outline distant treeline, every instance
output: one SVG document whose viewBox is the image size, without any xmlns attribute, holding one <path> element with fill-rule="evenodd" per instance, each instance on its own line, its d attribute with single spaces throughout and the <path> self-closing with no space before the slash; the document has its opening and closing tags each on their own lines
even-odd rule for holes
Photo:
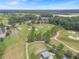
<svg viewBox="0 0 79 59">
<path fill-rule="evenodd" d="M 60 26 L 68 30 L 72 30 L 79 31 L 79 17 L 59 17 L 58 16 L 54 17 L 53 19 L 51 19 L 50 23 L 53 24 Z"/>
<path fill-rule="evenodd" d="M 47 23 L 52 24 L 63 27 L 64 28 L 68 30 L 74 30 L 79 31 L 79 17 L 61 17 L 57 16 L 53 17 L 53 15 L 48 16 L 50 15 L 49 14 L 45 15 L 47 14 L 44 15 L 44 14 L 38 17 L 35 15 L 30 14 L 26 15 L 23 15 L 25 16 L 19 15 L 20 16 L 14 15 L 10 16 L 9 20 L 9 24 L 13 25 L 13 26 L 17 23 L 21 24 L 24 23 L 28 23 L 26 24 L 30 23 L 34 24 L 32 23 L 38 23 L 36 24 L 41 23 Z"/>
<path fill-rule="evenodd" d="M 0 10 L 0 13 L 40 13 L 38 14 L 42 13 L 46 13 L 55 14 L 66 14 L 75 13 L 79 13 L 79 9 L 72 9 L 68 10 Z"/>
</svg>

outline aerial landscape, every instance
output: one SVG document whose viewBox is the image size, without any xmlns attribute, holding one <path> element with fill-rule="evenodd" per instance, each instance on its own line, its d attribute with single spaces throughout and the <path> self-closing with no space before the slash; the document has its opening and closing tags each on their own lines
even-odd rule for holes
<svg viewBox="0 0 79 59">
<path fill-rule="evenodd" d="M 4 0 L 0 1 L 0 59 L 79 59 L 79 6 L 79 1 L 77 0 L 13 0 L 15 1 L 9 0 Z"/>
</svg>

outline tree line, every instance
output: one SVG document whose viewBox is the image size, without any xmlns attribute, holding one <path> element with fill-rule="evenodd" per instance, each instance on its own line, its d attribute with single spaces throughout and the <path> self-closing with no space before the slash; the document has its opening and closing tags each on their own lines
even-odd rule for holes
<svg viewBox="0 0 79 59">
<path fill-rule="evenodd" d="M 27 37 L 28 38 L 28 42 L 41 41 L 45 41 L 45 43 L 49 43 L 50 39 L 51 36 L 52 38 L 52 34 L 53 36 L 55 32 L 56 34 L 57 29 L 58 31 L 57 27 L 53 27 L 49 30 L 45 30 L 45 32 L 44 33 L 40 31 L 37 33 L 35 30 L 35 28 L 32 24 L 32 28 L 30 32 Z"/>
<path fill-rule="evenodd" d="M 50 23 L 53 24 L 60 26 L 68 30 L 72 30 L 79 31 L 79 17 L 61 17 L 55 16 L 57 17 L 53 17 Z"/>
<path fill-rule="evenodd" d="M 56 59 L 79 59 L 79 53 L 75 54 L 74 56 L 72 52 L 73 51 L 68 50 L 64 50 L 64 45 L 62 44 L 57 45 L 53 44 L 52 47 L 53 48 L 48 47 L 48 51 L 54 53 L 56 57 Z"/>
<path fill-rule="evenodd" d="M 9 22 L 8 23 L 14 26 L 15 26 L 16 23 L 22 24 L 23 23 L 29 23 L 30 20 L 30 23 L 37 23 L 35 24 L 43 23 L 47 23 L 52 24 L 63 27 L 64 28 L 68 30 L 72 30 L 79 31 L 79 17 L 61 17 L 57 16 L 53 17 L 55 16 L 48 14 L 43 15 L 45 14 L 41 14 L 38 18 L 36 15 L 31 14 L 27 14 L 23 16 L 20 16 L 14 15 L 9 18 Z M 40 17 L 45 17 L 49 19 L 43 19 Z M 45 21 L 49 20 L 48 21 L 48 22 Z"/>
</svg>

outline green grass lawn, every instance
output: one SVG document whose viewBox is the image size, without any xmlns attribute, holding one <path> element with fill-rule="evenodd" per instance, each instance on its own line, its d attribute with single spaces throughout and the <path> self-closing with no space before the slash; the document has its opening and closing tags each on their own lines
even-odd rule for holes
<svg viewBox="0 0 79 59">
<path fill-rule="evenodd" d="M 29 47 L 29 55 L 30 59 L 39 59 L 40 58 L 39 53 L 43 51 L 47 50 L 47 48 L 45 44 L 40 41 L 35 41 L 37 42 L 28 43 L 30 44 Z M 35 29 L 39 29 L 35 32 L 37 33 L 40 32 L 44 33 L 46 30 L 50 30 L 53 26 L 54 28 L 54 25 L 48 24 L 35 24 L 33 25 L 37 28 Z"/>
<path fill-rule="evenodd" d="M 23 25 L 19 25 L 15 26 L 18 28 L 13 28 L 11 29 L 12 31 L 11 35 L 4 40 L 4 44 L 6 45 L 6 49 L 7 48 L 13 45 L 16 45 L 16 43 L 20 46 L 17 46 L 18 49 L 23 48 L 24 52 L 22 51 L 24 53 L 24 57 L 23 55 L 24 59 L 26 56 L 25 52 L 25 48 L 24 44 L 25 46 L 25 42 L 27 39 L 26 40 L 28 33 L 31 31 L 27 29 L 32 29 L 30 28 L 32 27 L 25 24 L 21 24 Z M 39 30 L 35 32 L 37 33 L 40 32 L 40 31 L 44 33 L 46 30 L 49 30 L 53 27 L 55 26 L 48 24 L 34 24 L 34 26 L 37 27 L 35 28 Z M 46 48 L 43 44 L 41 45 L 40 43 L 40 46 L 38 43 L 33 46 L 37 47 L 39 46 L 43 48 L 42 49 L 44 48 L 45 50 Z M 36 56 L 36 59 L 40 56 L 34 55 L 32 56 Z M 17 29 L 20 28 L 21 28 L 21 30 Z M 4 56 L 6 54 L 5 52 Z M 24 47 L 20 47 L 21 46 L 22 46 Z M 37 50 L 38 50 L 38 49 L 37 48 Z M 6 50 L 5 49 L 5 51 L 6 51 Z M 30 50 L 30 52 L 31 52 L 31 51 Z M 35 58 L 34 57 L 34 59 L 35 59 Z M 37 45 L 37 44 L 38 44 L 38 45 Z M 35 45 L 36 45 L 36 46 L 35 46 Z"/>
<path fill-rule="evenodd" d="M 40 53 L 49 49 L 48 48 L 46 45 L 47 44 L 45 44 L 40 41 L 38 41 L 30 43 L 28 50 L 29 48 L 29 58 L 32 59 L 40 59 Z M 57 59 L 57 57 L 55 56 L 52 58 Z"/>
<path fill-rule="evenodd" d="M 4 44 L 8 47 L 16 43 L 17 43 L 20 45 L 18 46 L 23 45 L 24 53 L 23 51 L 24 55 L 23 57 L 27 57 L 26 56 L 25 50 L 26 50 L 24 45 L 25 43 L 25 39 L 26 41 L 27 36 L 30 31 L 29 29 L 31 29 L 31 26 L 27 26 L 29 25 L 21 24 L 23 25 L 19 25 L 18 24 L 17 29 L 12 28 L 12 32 L 13 32 L 9 37 L 4 40 Z M 38 54 L 43 51 L 47 50 L 47 49 L 46 45 L 40 42 L 36 43 L 37 42 L 31 42 L 33 43 L 28 43 L 30 44 L 29 47 L 29 57 L 32 57 L 29 59 L 33 59 L 31 58 L 35 59 L 39 59 L 40 57 Z M 79 41 L 73 40 L 67 37 L 72 34 L 68 33 L 68 31 L 64 30 L 60 30 L 60 34 L 59 39 L 65 43 L 69 46 L 77 50 L 79 50 L 79 45 L 78 47 Z M 34 24 L 34 26 L 35 26 L 37 30 L 36 29 L 36 33 L 40 32 L 44 33 L 46 30 L 50 30 L 53 26 L 54 28 L 54 25 L 48 24 Z M 50 43 L 53 44 L 53 43 L 56 44 L 60 44 L 57 42 L 53 39 L 53 42 L 52 39 Z M 77 35 L 79 35 L 79 32 L 76 32 Z M 21 28 L 21 30 L 18 30 L 18 28 Z M 20 48 L 19 46 L 18 48 Z M 55 59 L 56 59 L 56 58 L 55 57 Z"/>
<path fill-rule="evenodd" d="M 40 55 L 39 54 L 44 51 L 48 49 L 47 48 L 45 44 L 40 41 L 38 41 L 30 43 L 29 48 L 29 58 L 31 59 L 35 58 L 33 59 L 40 59 Z"/>
<path fill-rule="evenodd" d="M 25 24 L 19 25 L 17 26 L 17 29 L 16 28 L 13 28 L 11 29 L 12 31 L 11 35 L 4 40 L 4 43 L 6 46 L 7 50 L 10 46 L 14 46 L 15 45 L 19 50 L 21 50 L 20 52 L 18 53 L 18 58 L 20 58 L 20 57 L 25 57 L 25 51 L 24 50 L 25 50 L 25 40 L 26 40 L 27 35 L 29 32 L 28 28 L 30 27 L 26 25 Z M 21 54 L 22 52 L 23 56 L 19 56 L 19 54 Z M 15 50 L 15 48 L 12 49 L 13 52 Z M 21 28 L 21 30 L 18 30 L 18 28 Z M 8 53 L 4 53 L 4 55 Z M 21 58 L 21 59 L 23 59 L 23 58 Z M 17 43 L 17 46 L 16 46 Z M 6 52 L 6 49 L 5 52 Z M 22 49 L 22 50 L 21 49 Z"/>
<path fill-rule="evenodd" d="M 8 18 L 10 17 L 6 16 L 0 16 L 0 23 L 2 23 L 6 25 L 8 22 Z"/>
<path fill-rule="evenodd" d="M 24 54 L 23 58 L 24 57 L 25 59 L 26 55 L 25 50 L 26 50 L 24 44 L 25 46 L 25 42 L 27 39 L 26 40 L 28 33 L 31 31 L 28 29 L 32 29 L 30 28 L 32 27 L 25 24 L 21 24 L 23 25 L 17 25 L 17 27 L 16 25 L 17 29 L 15 28 L 10 29 L 12 30 L 12 34 L 4 40 L 4 44 L 5 44 L 7 48 L 11 46 L 16 44 L 16 43 L 20 46 L 17 46 L 18 49 L 23 48 L 24 51 L 22 51 Z M 45 45 L 46 44 L 37 43 L 33 43 L 33 44 L 29 46 L 29 52 L 30 56 L 34 58 L 35 59 L 39 59 L 39 57 L 38 52 L 39 54 L 42 50 L 43 51 L 47 49 Z M 34 26 L 37 27 L 35 28 L 39 30 L 35 32 L 37 33 L 41 31 L 43 34 L 46 30 L 50 30 L 53 26 L 54 28 L 54 25 L 48 24 L 34 24 Z M 20 28 L 22 29 L 20 30 L 18 30 L 19 27 Z M 34 55 L 31 56 L 32 53 Z M 19 47 L 22 46 L 24 47 Z M 33 52 L 34 52 L 35 53 L 33 53 Z M 18 56 L 19 56 L 19 55 L 18 54 Z M 20 52 L 21 52 L 21 51 L 20 51 Z"/>
<path fill-rule="evenodd" d="M 9 46 L 16 43 L 18 41 L 22 41 L 23 39 L 23 42 L 28 32 L 27 28 L 29 27 L 25 25 L 19 25 L 21 26 L 16 26 L 22 28 L 22 30 L 19 30 L 12 28 L 12 32 L 10 36 L 6 38 L 5 38 L 4 42 L 6 46 Z"/>
<path fill-rule="evenodd" d="M 68 37 L 69 36 L 74 34 L 71 33 L 67 33 L 69 32 L 65 30 L 63 30 L 60 32 L 60 37 L 58 38 L 69 46 L 79 51 L 79 45 L 78 47 L 79 43 L 79 40 L 74 40 Z M 79 35 L 79 32 L 75 32 L 77 33 L 73 35 L 76 36 L 74 35 Z"/>
</svg>

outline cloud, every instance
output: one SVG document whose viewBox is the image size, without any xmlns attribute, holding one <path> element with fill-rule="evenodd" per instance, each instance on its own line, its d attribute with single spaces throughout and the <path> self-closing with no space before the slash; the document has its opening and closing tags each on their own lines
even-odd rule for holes
<svg viewBox="0 0 79 59">
<path fill-rule="evenodd" d="M 35 1 L 42 1 L 40 0 L 32 0 Z"/>
<path fill-rule="evenodd" d="M 79 4 L 78 5 L 79 1 L 77 0 L 68 1 L 64 2 L 60 3 L 62 2 L 58 3 L 60 2 L 57 3 L 51 2 L 48 4 L 44 4 L 45 1 L 46 2 L 48 0 L 45 0 L 44 1 L 44 2 L 39 3 L 39 2 L 42 1 L 43 1 L 44 0 L 41 0 L 8 0 L 10 1 L 4 4 L 0 4 L 0 8 L 3 9 L 78 9 L 79 7 L 78 8 Z M 27 2 L 30 1 L 30 3 Z M 54 1 L 56 0 L 52 0 Z M 48 3 L 49 2 L 47 2 L 47 3 Z M 41 5 L 41 3 L 42 3 L 42 4 Z"/>
<path fill-rule="evenodd" d="M 10 6 L 14 6 L 19 5 L 20 7 L 20 3 L 21 5 L 24 1 L 25 2 L 29 0 L 10 0 L 9 2 L 4 5 Z"/>
<path fill-rule="evenodd" d="M 16 5 L 20 2 L 16 1 L 13 1 L 7 4 L 8 5 Z"/>
<path fill-rule="evenodd" d="M 21 0 L 24 2 L 29 1 L 27 0 Z"/>
<path fill-rule="evenodd" d="M 43 6 L 39 5 L 41 6 L 37 9 L 79 9 L 78 5 L 79 6 L 78 2 L 79 4 L 79 1 L 67 1 L 69 2 L 57 3 L 53 3 L 46 5 L 41 5 Z"/>
<path fill-rule="evenodd" d="M 27 2 L 29 0 L 10 0 L 8 4 L 7 2 L 7 5 L 17 5 L 24 2 Z"/>
</svg>

